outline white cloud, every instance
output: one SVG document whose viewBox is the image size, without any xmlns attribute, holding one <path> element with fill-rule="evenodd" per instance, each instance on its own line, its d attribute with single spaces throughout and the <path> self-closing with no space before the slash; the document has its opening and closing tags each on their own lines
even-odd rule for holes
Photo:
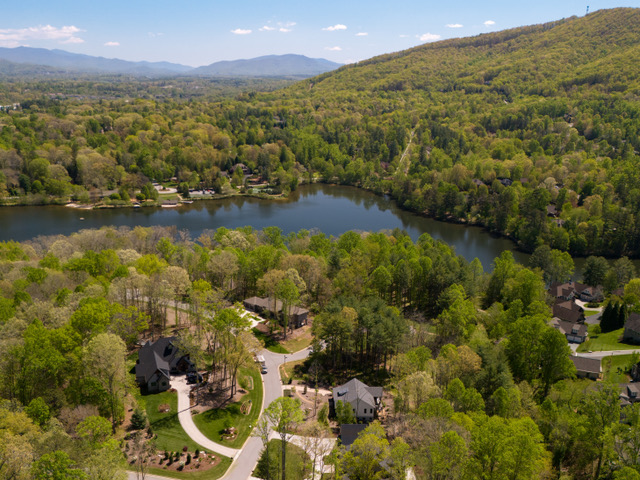
<svg viewBox="0 0 640 480">
<path fill-rule="evenodd" d="M 69 37 L 69 38 L 60 42 L 60 43 L 65 44 L 77 44 L 84 43 L 84 41 L 82 38 L 76 37 Z"/>
<path fill-rule="evenodd" d="M 332 51 L 342 51 L 342 48 L 338 46 L 333 46 L 335 47 L 325 47 L 325 50 Z"/>
<path fill-rule="evenodd" d="M 251 34 L 252 32 L 252 30 L 248 29 L 242 29 L 238 28 L 231 31 L 231 33 L 238 35 L 244 35 Z"/>
<path fill-rule="evenodd" d="M 269 25 L 265 25 L 258 30 L 261 31 L 276 31 L 276 30 L 283 33 L 287 33 L 292 31 L 292 27 L 296 25 L 296 22 L 277 22 L 277 28 L 273 26 Z"/>
<path fill-rule="evenodd" d="M 368 33 L 366 32 L 360 32 L 356 34 L 356 36 L 360 36 L 360 37 L 364 36 L 368 36 Z"/>
<path fill-rule="evenodd" d="M 82 43 L 85 41 L 75 35 L 84 31 L 74 26 L 64 26 L 60 28 L 54 27 L 50 25 L 40 25 L 35 27 L 30 27 L 18 29 L 0 29 L 0 46 L 14 47 L 21 45 L 30 40 L 53 40 L 62 43 Z"/>
<path fill-rule="evenodd" d="M 446 27 L 451 28 L 461 28 L 464 26 L 461 24 L 447 24 Z"/>
<path fill-rule="evenodd" d="M 421 35 L 417 36 L 421 42 L 429 42 L 438 40 L 442 37 L 441 36 L 437 34 L 426 33 Z"/>
<path fill-rule="evenodd" d="M 335 24 L 337 25 L 330 26 L 322 29 L 322 30 L 327 31 L 331 31 L 346 30 L 347 28 L 348 27 L 342 24 Z"/>
<path fill-rule="evenodd" d="M 495 25 L 496 22 L 492 20 L 488 20 L 484 22 L 485 27 L 486 26 L 490 26 Z"/>
<path fill-rule="evenodd" d="M 104 46 L 113 47 L 121 46 L 120 45 L 120 43 L 115 41 L 109 41 L 104 44 Z"/>
</svg>

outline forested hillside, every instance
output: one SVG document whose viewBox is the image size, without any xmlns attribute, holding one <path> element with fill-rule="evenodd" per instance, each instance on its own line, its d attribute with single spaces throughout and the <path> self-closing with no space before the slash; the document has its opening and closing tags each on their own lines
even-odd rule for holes
<svg viewBox="0 0 640 480">
<path fill-rule="evenodd" d="M 121 82 L 116 91 L 104 83 L 78 79 L 72 89 L 83 93 L 71 96 L 65 81 L 16 81 L 0 85 L 2 103 L 22 102 L 19 109 L 0 113 L 0 195 L 31 203 L 85 199 L 88 190 L 118 190 L 125 199 L 152 180 L 166 181 L 175 176 L 178 182 L 230 191 L 225 185 L 242 186 L 243 178 L 223 175 L 239 162 L 279 192 L 287 192 L 303 181 L 339 182 L 391 194 L 403 207 L 445 220 L 475 223 L 512 238 L 528 252 L 543 244 L 578 255 L 640 255 L 640 178 L 637 174 L 640 119 L 638 66 L 640 59 L 640 9 L 614 9 L 547 24 L 431 44 L 351 65 L 275 92 L 258 94 L 241 84 L 234 100 L 212 100 L 212 87 L 192 81 Z"/>
</svg>

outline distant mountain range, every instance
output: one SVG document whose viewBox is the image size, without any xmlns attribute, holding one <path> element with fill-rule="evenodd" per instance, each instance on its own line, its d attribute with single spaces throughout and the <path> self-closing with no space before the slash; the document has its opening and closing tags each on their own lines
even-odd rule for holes
<svg viewBox="0 0 640 480">
<path fill-rule="evenodd" d="M 107 74 L 126 74 L 140 76 L 166 76 L 187 75 L 241 77 L 309 77 L 333 70 L 342 65 L 323 59 L 314 59 L 301 55 L 272 55 L 243 60 L 217 62 L 210 65 L 196 68 L 168 62 L 136 62 L 77 54 L 57 49 L 52 50 L 27 47 L 0 48 L 0 73 L 10 75 L 34 73 L 39 74 L 84 73 Z"/>
<path fill-rule="evenodd" d="M 309 76 L 313 76 L 336 69 L 342 65 L 320 58 L 311 58 L 301 55 L 287 54 L 289 55 L 269 55 L 246 60 L 222 61 L 194 69 L 190 74 L 212 76 Z"/>
</svg>

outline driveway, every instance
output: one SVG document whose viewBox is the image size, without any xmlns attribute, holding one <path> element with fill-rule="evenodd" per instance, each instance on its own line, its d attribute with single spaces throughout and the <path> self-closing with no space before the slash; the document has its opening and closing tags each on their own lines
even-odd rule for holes
<svg viewBox="0 0 640 480">
<path fill-rule="evenodd" d="M 178 398 L 178 416 L 180 424 L 191 439 L 206 449 L 213 452 L 232 458 L 236 457 L 240 450 L 227 447 L 214 442 L 201 433 L 193 421 L 189 397 L 189 393 L 191 389 L 191 385 L 187 384 L 186 376 L 175 376 L 171 378 L 171 386 L 177 390 Z"/>
</svg>

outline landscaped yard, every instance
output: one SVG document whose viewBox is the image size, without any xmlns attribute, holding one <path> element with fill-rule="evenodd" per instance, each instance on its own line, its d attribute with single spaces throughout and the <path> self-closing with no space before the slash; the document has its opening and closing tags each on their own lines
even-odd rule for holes
<svg viewBox="0 0 640 480">
<path fill-rule="evenodd" d="M 595 310 L 585 309 L 584 312 L 585 317 L 587 317 L 595 315 L 601 312 L 599 310 Z"/>
<path fill-rule="evenodd" d="M 212 409 L 193 417 L 195 424 L 202 433 L 210 439 L 223 445 L 233 448 L 240 448 L 244 443 L 250 434 L 253 427 L 257 422 L 262 403 L 263 393 L 261 376 L 257 369 L 253 368 L 241 369 L 240 375 L 250 375 L 253 380 L 253 389 L 243 396 L 241 400 L 222 409 Z M 222 440 L 222 434 L 224 430 L 230 426 L 235 427 L 238 433 L 236 438 L 228 441 Z M 245 415 L 242 411 L 242 405 L 248 406 L 247 401 L 251 401 L 251 408 L 249 414 Z"/>
<path fill-rule="evenodd" d="M 230 458 L 215 454 L 221 458 L 221 462 L 210 470 L 198 472 L 178 472 L 157 468 L 149 468 L 148 473 L 161 476 L 182 479 L 205 480 L 215 480 L 223 476 L 231 464 L 232 460 Z"/>
<path fill-rule="evenodd" d="M 628 355 L 623 355 L 607 357 L 603 358 L 602 362 L 603 376 L 605 381 L 609 381 L 615 383 L 625 383 L 629 381 L 628 375 L 624 371 L 634 358 L 637 364 L 638 356 L 631 354 Z"/>
<path fill-rule="evenodd" d="M 295 337 L 288 337 L 287 341 L 280 342 L 280 345 L 290 352 L 296 352 L 303 349 L 308 347 L 312 343 L 313 339 L 312 333 L 310 328 L 304 326 L 305 330 L 302 335 Z"/>
<path fill-rule="evenodd" d="M 287 383 L 289 378 L 303 379 L 300 375 L 296 375 L 295 370 L 296 367 L 303 364 L 307 360 L 305 359 L 285 363 L 280 366 L 280 372 L 283 383 Z"/>
<path fill-rule="evenodd" d="M 154 432 L 157 436 L 156 442 L 158 450 L 179 451 L 186 445 L 191 452 L 199 449 L 203 450 L 203 447 L 192 441 L 180 425 L 177 413 L 177 393 L 173 392 L 164 392 L 157 394 L 142 396 L 138 398 L 140 406 L 144 403 L 149 423 Z M 169 411 L 165 413 L 159 411 L 160 405 L 169 405 Z"/>
<path fill-rule="evenodd" d="M 255 336 L 265 344 L 266 349 L 275 353 L 287 354 L 291 352 L 285 348 L 276 340 L 272 337 L 262 332 L 256 328 L 253 328 L 252 331 Z"/>
<path fill-rule="evenodd" d="M 624 328 L 605 333 L 604 334 L 594 335 L 593 330 L 596 325 L 588 325 L 589 340 L 578 347 L 577 352 L 599 351 L 620 350 L 640 350 L 640 346 L 636 345 L 621 343 L 619 341 L 623 333 Z"/>
</svg>

